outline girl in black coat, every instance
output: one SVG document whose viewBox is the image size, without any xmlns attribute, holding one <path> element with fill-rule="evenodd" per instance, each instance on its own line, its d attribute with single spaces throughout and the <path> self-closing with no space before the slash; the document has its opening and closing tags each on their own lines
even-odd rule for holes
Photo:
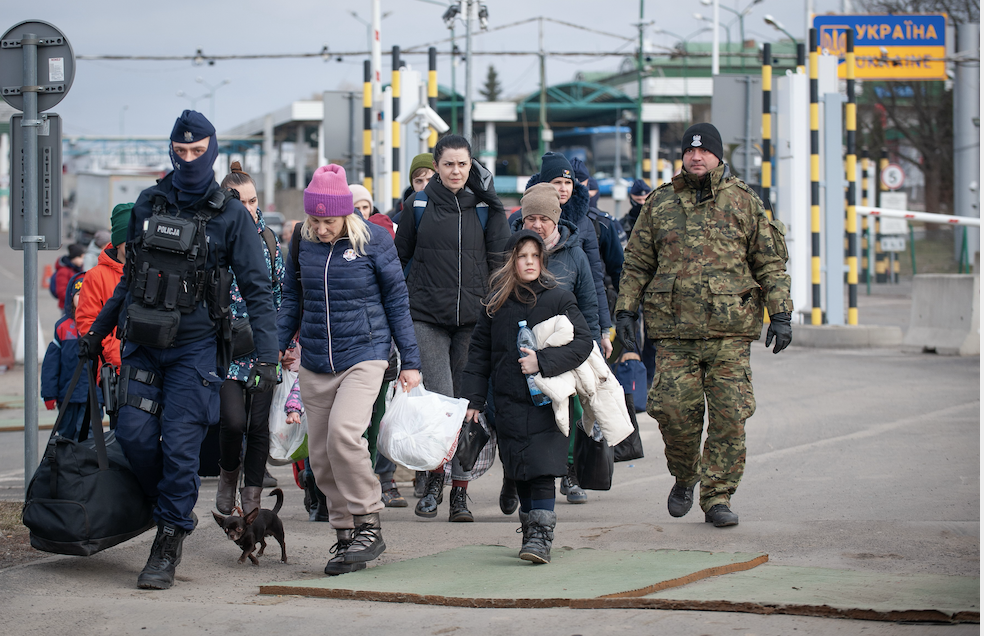
<svg viewBox="0 0 984 636">
<path fill-rule="evenodd" d="M 544 243 L 534 231 L 522 230 L 512 236 L 507 244 L 508 262 L 492 276 L 490 293 L 472 335 L 463 381 L 463 396 L 469 400 L 468 419 L 474 420 L 484 407 L 490 378 L 496 407 L 496 430 L 505 476 L 516 482 L 520 501 L 520 518 L 524 536 L 519 558 L 536 563 L 548 563 L 555 524 L 555 478 L 567 474 L 567 439 L 557 427 L 551 405 L 534 406 L 524 374 L 540 373 L 545 377 L 552 377 L 576 368 L 588 358 L 593 345 L 589 327 L 578 309 L 574 295 L 556 286 L 556 280 L 544 266 Z M 525 358 L 517 350 L 518 323 L 524 319 L 530 328 L 556 315 L 566 315 L 574 327 L 574 339 L 566 345 L 534 351 L 524 349 Z"/>
</svg>

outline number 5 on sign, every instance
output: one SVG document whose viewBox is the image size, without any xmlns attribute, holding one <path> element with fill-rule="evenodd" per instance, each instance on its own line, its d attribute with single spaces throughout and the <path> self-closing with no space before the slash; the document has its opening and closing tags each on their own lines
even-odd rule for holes
<svg viewBox="0 0 984 636">
<path fill-rule="evenodd" d="M 884 186 L 891 190 L 896 190 L 902 187 L 905 180 L 905 175 L 900 165 L 894 164 L 889 164 L 881 171 L 881 181 Z"/>
</svg>

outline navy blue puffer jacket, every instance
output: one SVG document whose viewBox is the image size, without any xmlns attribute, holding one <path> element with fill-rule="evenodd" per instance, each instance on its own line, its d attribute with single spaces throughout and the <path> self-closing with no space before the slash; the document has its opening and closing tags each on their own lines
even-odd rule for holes
<svg viewBox="0 0 984 636">
<path fill-rule="evenodd" d="M 407 290 L 396 249 L 387 231 L 376 225 L 367 223 L 371 237 L 365 247 L 366 255 L 358 255 L 347 237 L 338 238 L 333 244 L 300 240 L 298 257 L 302 290 L 297 287 L 293 258 L 287 260 L 287 272 L 283 287 L 283 300 L 277 322 L 280 351 L 284 351 L 300 325 L 301 366 L 316 373 L 339 373 L 361 362 L 372 360 L 387 360 L 392 337 L 400 351 L 403 369 L 420 369 L 420 358 L 410 315 Z"/>
</svg>

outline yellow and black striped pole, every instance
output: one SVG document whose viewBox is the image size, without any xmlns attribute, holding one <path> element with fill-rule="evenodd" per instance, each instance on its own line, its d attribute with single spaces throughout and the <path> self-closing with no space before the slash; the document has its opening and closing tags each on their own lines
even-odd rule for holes
<svg viewBox="0 0 984 636">
<path fill-rule="evenodd" d="M 429 67 L 428 74 L 428 106 L 435 111 L 437 111 L 438 91 L 437 68 L 437 50 L 435 46 L 428 49 L 428 63 Z M 438 139 L 438 132 L 431 126 L 428 142 L 428 147 L 429 151 L 433 151 Z"/>
<path fill-rule="evenodd" d="M 880 220 L 876 217 L 874 221 L 875 253 L 875 270 L 877 283 L 884 283 L 888 282 L 888 271 L 887 254 L 882 251 L 880 242 L 881 236 L 881 225 Z M 878 170 L 876 177 L 878 185 L 876 189 L 876 207 L 881 207 L 881 193 L 887 189 L 881 177 L 889 162 L 887 149 L 883 148 L 879 159 Z"/>
<path fill-rule="evenodd" d="M 870 295 L 870 284 L 871 282 L 868 271 L 869 264 L 868 251 L 871 238 L 869 235 L 869 223 L 868 216 L 866 215 L 861 217 L 861 228 L 862 242 L 861 249 L 862 255 L 861 270 L 860 274 L 861 278 L 868 286 L 868 292 Z M 863 147 L 861 163 L 862 171 L 861 196 L 861 201 L 863 206 L 868 206 L 869 180 L 869 173 L 870 161 L 868 147 Z"/>
<path fill-rule="evenodd" d="M 663 173 L 665 168 L 665 164 L 666 160 L 660 157 L 657 162 L 657 182 L 656 187 L 661 186 L 664 182 L 663 177 Z"/>
<path fill-rule="evenodd" d="M 797 73 L 802 74 L 806 73 L 806 43 L 797 43 L 796 46 Z"/>
<path fill-rule="evenodd" d="M 682 159 L 675 159 L 673 162 L 673 175 L 679 174 L 682 169 Z"/>
<path fill-rule="evenodd" d="M 811 210 L 811 266 L 812 300 L 811 325 L 822 325 L 821 288 L 821 261 L 820 228 L 821 222 L 819 196 L 820 163 L 819 158 L 819 119 L 817 31 L 811 28 L 809 32 L 809 80 L 810 102 L 810 132 Z"/>
<path fill-rule="evenodd" d="M 363 125 L 363 168 L 364 172 L 363 185 L 371 194 L 373 191 L 373 168 L 372 153 L 373 149 L 372 136 L 372 88 L 371 81 L 372 77 L 371 60 L 365 60 L 364 66 L 363 107 L 364 112 Z"/>
<path fill-rule="evenodd" d="M 771 201 L 772 170 L 771 157 L 771 88 L 772 82 L 771 43 L 764 43 L 762 55 L 762 160 L 761 177 L 762 197 L 767 215 L 770 219 L 774 218 Z"/>
<path fill-rule="evenodd" d="M 849 29 L 846 34 L 846 56 L 845 61 L 847 100 L 845 113 L 847 150 L 846 166 L 847 170 L 847 222 L 846 227 L 848 238 L 848 312 L 847 319 L 848 325 L 858 325 L 857 291 L 858 275 L 857 242 L 856 181 L 857 162 L 856 151 L 856 110 L 854 32 Z"/>
<path fill-rule="evenodd" d="M 392 209 L 396 209 L 400 201 L 400 195 L 402 191 L 400 164 L 401 136 L 401 126 L 398 120 L 400 112 L 400 98 L 401 92 L 400 71 L 401 63 L 399 46 L 392 46 L 392 72 L 391 85 L 392 107 Z"/>
</svg>

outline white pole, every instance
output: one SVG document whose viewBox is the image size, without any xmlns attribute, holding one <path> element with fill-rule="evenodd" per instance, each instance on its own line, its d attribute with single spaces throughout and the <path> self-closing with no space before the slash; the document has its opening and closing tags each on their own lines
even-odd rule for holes
<svg viewBox="0 0 984 636">
<path fill-rule="evenodd" d="M 869 206 L 857 206 L 856 210 L 858 214 L 891 218 L 896 218 L 940 224 L 957 225 L 963 225 L 975 227 L 981 227 L 981 222 L 980 218 L 948 215 L 873 207 Z"/>
<path fill-rule="evenodd" d="M 713 38 L 712 61 L 712 76 L 717 76 L 720 71 L 720 5 L 719 7 L 720 0 L 713 0 Z"/>
<path fill-rule="evenodd" d="M 0 135 L 0 231 L 6 232 L 9 231 L 9 170 L 10 170 L 8 157 L 9 151 L 9 136 L 7 132 Z"/>
<path fill-rule="evenodd" d="M 472 24 L 473 10 L 477 9 L 477 3 L 472 0 L 466 0 L 466 71 L 464 101 L 463 136 L 472 144 L 473 125 L 472 122 L 472 81 L 471 77 L 472 73 L 472 53 L 471 46 L 472 38 L 471 34 Z"/>
</svg>

